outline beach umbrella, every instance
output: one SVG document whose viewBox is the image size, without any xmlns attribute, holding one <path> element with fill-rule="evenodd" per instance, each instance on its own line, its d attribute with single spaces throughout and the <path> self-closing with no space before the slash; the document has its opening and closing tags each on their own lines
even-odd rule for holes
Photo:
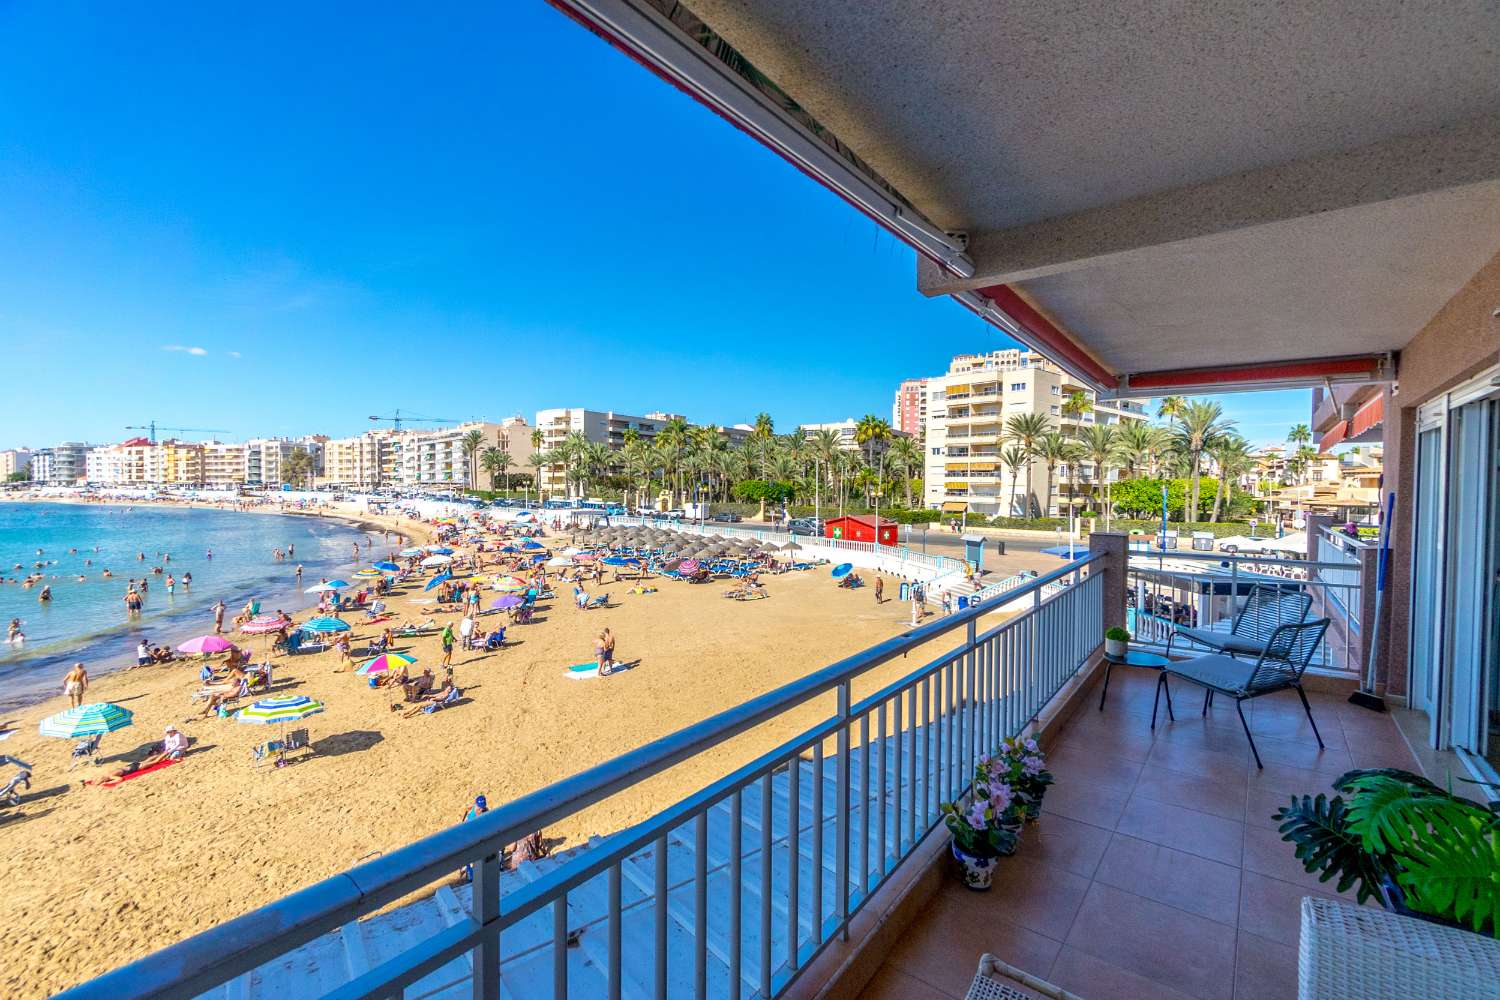
<svg viewBox="0 0 1500 1000">
<path fill-rule="evenodd" d="M 455 552 L 451 548 L 440 546 L 427 546 L 426 550 L 434 555 L 451 555 Z"/>
<path fill-rule="evenodd" d="M 561 550 L 561 556 L 575 556 L 584 553 L 585 550 L 574 546 L 570 546 Z"/>
<path fill-rule="evenodd" d="M 304 592 L 309 594 L 314 593 L 331 592 L 340 589 L 331 582 L 327 583 L 319 583 L 307 588 Z"/>
<path fill-rule="evenodd" d="M 386 573 L 400 573 L 401 567 L 393 562 L 383 561 L 374 564 L 373 568 Z"/>
<path fill-rule="evenodd" d="M 633 558 L 611 556 L 602 560 L 603 564 L 617 567 L 638 565 L 640 560 Z"/>
<path fill-rule="evenodd" d="M 382 574 L 380 570 L 372 568 L 358 570 L 352 575 L 359 579 L 374 579 L 381 578 Z"/>
<path fill-rule="evenodd" d="M 561 556 L 555 556 L 546 560 L 545 566 L 554 567 L 563 567 L 572 565 L 572 560 Z"/>
<path fill-rule="evenodd" d="M 341 589 L 349 587 L 348 582 L 337 578 L 326 582 L 330 588 Z"/>
<path fill-rule="evenodd" d="M 503 554 L 513 554 L 517 553 L 521 550 L 513 545 L 507 545 L 498 550 Z"/>
<path fill-rule="evenodd" d="M 594 561 L 597 557 L 591 553 L 581 553 L 573 557 L 574 561 L 583 563 Z"/>
<path fill-rule="evenodd" d="M 452 578 L 451 572 L 444 572 L 438 574 L 430 579 L 424 587 L 424 591 L 429 591 L 439 586 Z"/>
<path fill-rule="evenodd" d="M 505 577 L 497 580 L 493 585 L 493 589 L 500 591 L 523 591 L 529 588 L 528 584 L 514 577 Z"/>
<path fill-rule="evenodd" d="M 678 572 L 688 575 L 696 574 L 701 568 L 700 564 L 694 559 L 684 559 L 678 567 Z"/>
<path fill-rule="evenodd" d="M 852 563 L 844 563 L 836 566 L 832 569 L 831 574 L 834 579 L 839 579 L 849 574 L 854 568 Z"/>
<path fill-rule="evenodd" d="M 674 559 L 665 563 L 663 568 L 670 572 L 674 572 L 679 569 L 683 560 L 679 559 Z"/>
<path fill-rule="evenodd" d="M 545 546 L 533 540 L 528 540 L 522 544 L 521 549 L 533 550 L 542 549 L 546 547 Z"/>
<path fill-rule="evenodd" d="M 246 622 L 240 626 L 240 632 L 250 635 L 259 635 L 268 634 L 280 631 L 288 621 L 284 618 L 271 616 L 263 616 Z"/>
<path fill-rule="evenodd" d="M 40 735 L 62 738 L 73 739 L 108 733 L 132 725 L 133 712 L 112 703 L 94 703 L 68 709 L 42 720 L 39 725 Z"/>
<path fill-rule="evenodd" d="M 523 598 L 509 593 L 508 595 L 502 596 L 491 602 L 490 608 L 497 610 L 504 610 L 522 605 L 524 602 Z"/>
<path fill-rule="evenodd" d="M 242 723 L 264 725 L 277 725 L 281 727 L 283 748 L 278 756 L 276 766 L 281 768 L 285 763 L 285 726 L 289 723 L 299 721 L 324 710 L 323 703 L 302 695 L 289 695 L 263 699 L 236 713 L 236 720 Z"/>
<path fill-rule="evenodd" d="M 356 675 L 367 676 L 411 665 L 417 662 L 416 658 L 399 653 L 391 652 L 376 656 L 359 666 L 355 671 Z"/>
<path fill-rule="evenodd" d="M 421 560 L 420 566 L 427 567 L 444 566 L 452 561 L 452 557 L 447 555 L 433 555 Z"/>
<path fill-rule="evenodd" d="M 203 635 L 187 641 L 177 647 L 177 651 L 188 654 L 212 654 L 225 652 L 236 647 L 232 643 L 218 635 Z"/>
<path fill-rule="evenodd" d="M 403 556 L 413 556 L 423 554 L 425 550 L 419 547 L 410 547 L 400 550 L 399 554 Z"/>
<path fill-rule="evenodd" d="M 306 632 L 328 634 L 350 631 L 351 627 L 348 623 L 340 619 L 328 616 L 322 616 L 310 620 L 300 625 L 300 630 Z"/>
<path fill-rule="evenodd" d="M 794 541 L 791 541 L 780 547 L 784 551 L 801 551 L 803 547 Z"/>
</svg>

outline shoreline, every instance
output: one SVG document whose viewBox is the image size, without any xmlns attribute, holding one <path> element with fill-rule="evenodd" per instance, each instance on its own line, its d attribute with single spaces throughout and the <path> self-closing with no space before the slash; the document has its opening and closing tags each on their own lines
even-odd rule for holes
<svg viewBox="0 0 1500 1000">
<path fill-rule="evenodd" d="M 0 502 L 16 505 L 55 504 L 77 506 L 154 507 L 307 518 L 325 521 L 370 536 L 389 533 L 425 544 L 432 540 L 431 526 L 387 515 L 375 515 L 365 512 L 330 509 L 279 509 L 267 505 L 245 506 L 177 500 L 96 500 L 73 497 L 5 497 Z M 143 669 L 135 661 L 130 648 L 132 623 L 128 621 L 85 635 L 39 655 L 34 664 L 16 663 L 16 677 L 27 677 L 30 671 L 53 669 L 70 659 L 82 658 L 90 672 L 90 691 L 109 678 Z M 45 686 L 13 694 L 0 692 L 0 714 L 24 713 L 57 696 Z M 157 643 L 175 651 L 177 644 L 206 631 L 188 629 L 179 635 L 175 630 L 183 621 L 158 620 L 153 628 L 160 628 Z M 316 606 L 299 607 L 287 612 L 295 622 L 305 621 Z M 230 609 L 256 595 L 238 593 L 221 597 Z M 364 563 L 351 560 L 338 564 L 337 573 Z M 288 592 L 299 598 L 310 597 L 295 590 Z M 226 626 L 225 636 L 233 636 L 236 630 Z M 183 659 L 162 666 L 181 665 Z M 96 656 L 85 656 L 91 650 L 98 651 Z"/>
</svg>

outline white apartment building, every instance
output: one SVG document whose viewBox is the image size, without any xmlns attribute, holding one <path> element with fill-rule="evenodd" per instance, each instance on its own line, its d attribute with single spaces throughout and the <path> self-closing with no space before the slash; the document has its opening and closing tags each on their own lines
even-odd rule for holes
<svg viewBox="0 0 1500 1000">
<path fill-rule="evenodd" d="M 416 433 L 408 431 L 372 430 L 354 437 L 330 439 L 323 443 L 323 471 L 316 481 L 320 485 L 331 485 L 358 488 L 370 488 L 386 485 L 398 484 L 401 480 L 402 459 L 406 440 Z"/>
<path fill-rule="evenodd" d="M 243 485 L 246 481 L 246 456 L 250 446 L 243 443 L 207 442 L 201 446 L 202 464 L 201 484 L 215 487 L 229 487 Z"/>
<path fill-rule="evenodd" d="M 48 449 L 41 449 L 32 456 L 32 477 L 34 481 L 57 485 L 73 486 L 87 475 L 87 459 L 94 447 L 78 442 L 65 442 Z"/>
<path fill-rule="evenodd" d="M 842 450 L 864 452 L 866 447 L 859 443 L 856 436 L 858 421 L 850 416 L 841 421 L 805 424 L 799 425 L 799 430 L 807 440 L 811 440 L 821 431 L 832 431 L 838 435 L 839 446 Z M 880 442 L 875 449 L 876 456 L 882 453 L 889 447 L 889 442 Z M 906 436 L 900 429 L 892 426 L 893 436 Z"/>
<path fill-rule="evenodd" d="M 606 444 L 613 450 L 623 450 L 626 430 L 634 430 L 642 440 L 651 441 L 672 419 L 686 419 L 680 415 L 657 412 L 637 416 L 608 411 L 596 411 L 583 408 L 555 408 L 538 411 L 536 415 L 536 428 L 542 435 L 541 451 L 555 450 L 572 433 L 582 434 L 587 440 Z M 548 466 L 541 469 L 541 491 L 549 495 L 564 495 L 568 490 L 563 466 Z"/>
<path fill-rule="evenodd" d="M 1020 414 L 1043 414 L 1053 429 L 1069 437 L 1081 437 L 1087 427 L 1147 419 L 1143 400 L 1098 401 L 1093 392 L 1035 352 L 1007 349 L 980 355 L 955 356 L 947 374 L 929 378 L 925 439 L 924 503 L 930 508 L 956 513 L 966 510 L 987 515 L 1024 516 L 1027 506 L 1027 470 L 1024 464 L 1012 471 L 1001 460 L 1008 442 L 1001 441 L 1007 421 Z M 1030 463 L 1031 509 L 1055 516 L 1066 513 L 1068 504 L 1081 505 L 1098 481 L 1094 463 L 1086 461 L 1056 467 L 1049 478 L 1045 460 L 1034 457 Z M 1075 393 L 1082 393 L 1089 404 L 1080 415 L 1066 412 L 1066 401 Z"/>
<path fill-rule="evenodd" d="M 0 451 L 0 481 L 6 480 L 18 473 L 30 474 L 30 469 L 32 453 L 29 449 L 10 449 Z"/>
<path fill-rule="evenodd" d="M 463 487 L 489 487 L 489 477 L 481 463 L 481 456 L 492 447 L 509 456 L 508 472 L 531 471 L 527 461 L 534 450 L 531 441 L 532 427 L 520 415 L 498 422 L 469 422 L 450 428 L 412 433 L 404 442 L 401 462 L 402 482 L 407 485 L 449 485 Z M 464 451 L 464 439 L 473 431 L 480 432 L 482 440 L 471 461 Z"/>
<path fill-rule="evenodd" d="M 281 438 L 254 439 L 244 444 L 244 482 L 253 485 L 275 485 L 286 481 L 286 465 L 294 452 L 301 451 L 309 452 L 313 459 L 311 474 L 314 479 L 321 475 L 324 437 L 315 435 L 297 439 Z"/>
</svg>

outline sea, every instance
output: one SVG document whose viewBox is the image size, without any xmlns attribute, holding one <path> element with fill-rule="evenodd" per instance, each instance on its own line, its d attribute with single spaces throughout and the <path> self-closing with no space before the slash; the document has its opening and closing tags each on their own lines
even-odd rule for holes
<svg viewBox="0 0 1500 1000">
<path fill-rule="evenodd" d="M 380 533 L 369 534 L 352 524 L 308 516 L 122 504 L 0 503 L 0 626 L 19 617 L 25 641 L 0 644 L 0 709 L 14 709 L 60 692 L 62 676 L 73 662 L 85 661 L 92 677 L 135 664 L 136 645 L 144 636 L 153 644 L 173 646 L 213 630 L 212 606 L 222 598 L 233 617 L 252 596 L 261 600 L 263 612 L 300 610 L 317 602 L 296 585 L 295 566 L 303 565 L 303 588 L 357 569 L 352 547 L 358 542 L 368 565 L 371 541 L 382 558 L 387 547 Z M 127 615 L 123 599 L 130 580 L 150 581 L 140 614 Z M 20 582 L 31 572 L 41 572 L 54 597 L 49 603 L 39 603 L 41 584 L 25 589 Z M 165 580 L 169 571 L 177 580 L 174 594 L 168 595 Z M 273 553 L 291 548 L 295 557 L 278 562 Z M 183 586 L 185 573 L 191 573 L 191 586 Z"/>
</svg>

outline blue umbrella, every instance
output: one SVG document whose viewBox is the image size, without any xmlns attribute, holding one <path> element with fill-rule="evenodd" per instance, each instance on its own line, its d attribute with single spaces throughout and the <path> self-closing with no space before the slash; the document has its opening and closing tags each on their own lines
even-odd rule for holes
<svg viewBox="0 0 1500 1000">
<path fill-rule="evenodd" d="M 39 725 L 41 735 L 73 739 L 86 736 L 99 735 L 132 725 L 132 711 L 111 703 L 94 703 L 68 709 L 42 720 Z"/>
<path fill-rule="evenodd" d="M 508 545 L 503 547 L 499 550 L 501 553 L 510 554 L 518 553 L 520 549 L 512 545 Z"/>
<path fill-rule="evenodd" d="M 640 560 L 633 558 L 611 556 L 602 560 L 603 564 L 614 566 L 621 566 L 638 565 Z"/>
<path fill-rule="evenodd" d="M 351 627 L 348 623 L 340 619 L 328 616 L 322 616 L 310 620 L 299 627 L 301 631 L 316 633 L 332 633 L 349 631 Z"/>
<path fill-rule="evenodd" d="M 401 567 L 394 563 L 386 561 L 373 564 L 373 568 L 389 573 L 400 573 Z"/>
<path fill-rule="evenodd" d="M 854 568 L 852 563 L 844 563 L 834 567 L 831 573 L 832 577 L 838 579 L 848 575 Z"/>
<path fill-rule="evenodd" d="M 342 589 L 347 588 L 350 586 L 348 582 L 341 579 L 335 579 L 327 581 L 326 586 L 337 589 Z"/>
<path fill-rule="evenodd" d="M 427 550 L 429 553 L 437 555 L 452 555 L 455 551 L 449 547 L 429 546 Z"/>
<path fill-rule="evenodd" d="M 521 548 L 530 550 L 543 549 L 543 545 L 533 540 L 528 540 L 522 544 Z"/>
<path fill-rule="evenodd" d="M 452 578 L 451 572 L 443 572 L 433 577 L 424 587 L 424 591 L 429 591 L 439 586 L 444 582 Z"/>
</svg>

